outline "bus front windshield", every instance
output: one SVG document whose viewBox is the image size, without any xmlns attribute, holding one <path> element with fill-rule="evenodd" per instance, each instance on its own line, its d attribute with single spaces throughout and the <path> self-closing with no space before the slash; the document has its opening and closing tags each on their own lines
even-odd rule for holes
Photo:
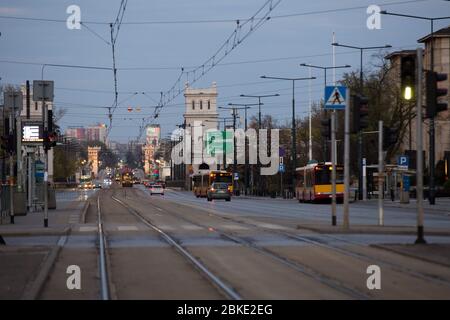
<svg viewBox="0 0 450 320">
<path fill-rule="evenodd" d="M 320 185 L 331 184 L 332 172 L 331 170 L 323 169 L 321 170 L 316 170 L 315 175 L 315 183 L 316 185 Z M 338 184 L 342 184 L 343 182 L 343 171 L 338 168 L 336 174 L 336 183 Z"/>
</svg>

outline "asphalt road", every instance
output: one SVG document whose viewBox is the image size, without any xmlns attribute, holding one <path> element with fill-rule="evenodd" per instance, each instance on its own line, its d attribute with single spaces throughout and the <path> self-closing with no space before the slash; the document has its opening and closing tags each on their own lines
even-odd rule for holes
<svg viewBox="0 0 450 320">
<path fill-rule="evenodd" d="M 86 213 L 86 223 L 72 223 L 70 232 L 62 242 L 62 236 L 38 235 L 18 237 L 4 254 L 18 257 L 36 250 L 36 257 L 41 257 L 45 248 L 59 243 L 60 251 L 47 274 L 37 299 L 100 299 L 99 246 L 97 225 L 99 214 L 97 207 L 98 198 L 105 236 L 107 280 L 110 299 L 357 299 L 450 299 L 450 238 L 441 231 L 450 231 L 448 217 L 444 214 L 434 214 L 426 217 L 427 222 L 442 233 L 427 236 L 429 246 L 411 246 L 415 235 L 396 231 L 395 226 L 388 235 L 381 229 L 374 233 L 344 233 L 313 230 L 302 226 L 316 224 L 319 228 L 329 222 L 329 205 L 299 204 L 291 200 L 233 198 L 231 202 L 198 200 L 190 193 L 166 189 L 165 195 L 150 195 L 142 185 L 127 189 L 114 184 L 112 188 L 89 192 L 71 191 L 58 197 L 60 201 L 74 200 L 88 196 L 90 204 Z M 376 226 L 375 208 L 353 204 L 351 222 Z M 386 208 L 386 222 L 399 227 L 405 223 L 415 226 L 415 212 Z M 81 289 L 69 290 L 66 285 L 67 269 L 71 265 L 78 265 L 81 271 Z M 380 271 L 380 289 L 370 289 L 367 284 L 369 266 L 378 266 Z M 15 268 L 21 264 L 18 259 Z M 32 244 L 40 244 L 33 249 Z"/>
<path fill-rule="evenodd" d="M 289 200 L 261 198 L 234 197 L 230 204 L 218 199 L 208 203 L 205 198 L 197 198 L 193 196 L 191 192 L 168 190 L 165 195 L 165 199 L 172 201 L 181 202 L 213 210 L 222 214 L 228 214 L 234 216 L 262 217 L 278 219 L 299 219 L 299 221 L 325 223 L 331 222 L 331 208 L 330 204 L 317 204 L 299 203 L 295 200 Z M 350 223 L 357 225 L 378 225 L 378 210 L 375 203 L 370 204 L 354 203 L 350 204 Z M 417 215 L 415 209 L 406 209 L 400 208 L 384 207 L 384 224 L 387 226 L 407 226 L 416 227 Z M 450 209 L 447 214 L 443 213 L 434 213 L 430 211 L 425 213 L 425 228 L 437 228 L 450 231 Z M 342 216 L 343 208 L 342 204 L 337 204 L 337 213 L 338 225 L 342 220 Z"/>
</svg>

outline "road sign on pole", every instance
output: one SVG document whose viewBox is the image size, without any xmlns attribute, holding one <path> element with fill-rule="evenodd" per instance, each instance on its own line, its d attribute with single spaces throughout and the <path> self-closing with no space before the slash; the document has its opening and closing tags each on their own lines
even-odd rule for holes
<svg viewBox="0 0 450 320">
<path fill-rule="evenodd" d="M 409 157 L 405 155 L 400 155 L 402 156 L 398 156 L 397 161 L 398 169 L 403 170 L 408 170 L 409 166 Z"/>
<path fill-rule="evenodd" d="M 326 86 L 325 89 L 325 109 L 334 110 L 344 110 L 346 106 L 347 99 L 347 95 L 346 92 L 347 88 L 344 86 Z"/>
<path fill-rule="evenodd" d="M 33 100 L 36 101 L 42 101 L 49 102 L 53 101 L 54 83 L 54 81 L 40 80 L 34 80 L 33 83 Z"/>
<path fill-rule="evenodd" d="M 285 165 L 282 163 L 280 163 L 279 166 L 279 171 L 280 173 L 284 173 L 285 171 Z"/>
</svg>

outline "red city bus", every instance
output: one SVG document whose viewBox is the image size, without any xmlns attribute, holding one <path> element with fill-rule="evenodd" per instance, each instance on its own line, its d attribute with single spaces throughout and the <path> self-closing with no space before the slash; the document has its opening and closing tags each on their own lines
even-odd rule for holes
<svg viewBox="0 0 450 320">
<path fill-rule="evenodd" d="M 207 197 L 207 192 L 211 185 L 215 182 L 224 182 L 228 184 L 228 188 L 231 193 L 233 190 L 233 176 L 231 172 L 220 170 L 215 170 L 208 173 L 202 174 L 198 174 L 193 176 L 193 191 L 196 197 Z"/>
<path fill-rule="evenodd" d="M 325 163 L 315 163 L 296 169 L 297 175 L 296 197 L 299 202 L 317 202 L 321 200 L 329 200 L 332 196 L 332 183 L 331 179 L 332 175 L 332 165 L 330 161 Z M 342 200 L 344 191 L 343 176 L 343 165 L 336 165 L 336 200 Z"/>
</svg>

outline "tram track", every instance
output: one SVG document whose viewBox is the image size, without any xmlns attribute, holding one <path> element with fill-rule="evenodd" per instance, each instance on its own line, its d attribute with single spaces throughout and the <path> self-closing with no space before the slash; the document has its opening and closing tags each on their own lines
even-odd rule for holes
<svg viewBox="0 0 450 320">
<path fill-rule="evenodd" d="M 233 300 L 241 300 L 242 298 L 233 288 L 210 270 L 198 259 L 191 254 L 186 248 L 179 244 L 179 241 L 158 227 L 148 219 L 144 217 L 136 210 L 123 201 L 119 199 L 113 194 L 111 198 L 128 210 L 128 211 L 145 225 L 155 232 L 171 247 L 175 249 L 178 253 L 192 264 L 195 268 L 198 271 L 216 288 L 227 298 Z"/>
<path fill-rule="evenodd" d="M 394 271 L 409 275 L 409 276 L 431 282 L 438 285 L 450 287 L 450 281 L 435 275 L 430 275 L 423 272 L 413 270 L 407 267 L 379 258 L 375 257 L 359 252 L 354 251 L 337 245 L 330 244 L 329 242 L 325 243 L 303 236 L 289 232 L 267 228 L 259 225 L 232 218 L 228 216 L 226 217 L 216 213 L 212 209 L 207 209 L 192 205 L 186 205 L 188 206 L 207 211 L 211 215 L 216 217 L 224 221 L 236 223 L 242 226 L 249 227 L 269 233 L 283 236 L 287 238 L 305 243 L 331 251 L 334 253 L 339 253 L 343 255 L 357 259 L 361 261 L 388 267 Z M 334 237 L 326 234 L 317 234 L 331 240 L 343 242 L 359 247 L 363 247 L 363 245 L 357 242 Z M 432 263 L 438 266 L 441 266 L 437 263 Z M 179 216 L 175 211 L 172 213 Z M 249 241 L 244 240 L 244 243 Z M 381 249 L 374 248 L 374 249 L 381 250 Z M 225 234 L 228 233 L 221 231 Z M 270 252 L 270 250 L 264 249 Z"/>
<path fill-rule="evenodd" d="M 213 231 L 217 232 L 221 237 L 237 244 L 255 251 L 279 263 L 316 281 L 321 283 L 326 286 L 354 299 L 368 299 L 371 297 L 366 294 L 344 284 L 336 279 L 330 277 L 296 261 L 291 260 L 287 257 L 260 246 L 249 240 L 235 235 L 231 232 L 223 230 L 219 228 L 213 228 Z M 180 220 L 205 229 L 212 229 L 207 225 L 199 223 L 185 217 L 174 211 L 161 208 L 147 199 L 145 203 L 150 205 L 160 212 L 166 212 Z M 128 205 L 133 211 L 138 211 L 129 205 Z M 126 201 L 132 200 L 129 196 Z M 149 218 L 145 218 L 141 215 L 143 219 L 147 220 Z"/>
</svg>

